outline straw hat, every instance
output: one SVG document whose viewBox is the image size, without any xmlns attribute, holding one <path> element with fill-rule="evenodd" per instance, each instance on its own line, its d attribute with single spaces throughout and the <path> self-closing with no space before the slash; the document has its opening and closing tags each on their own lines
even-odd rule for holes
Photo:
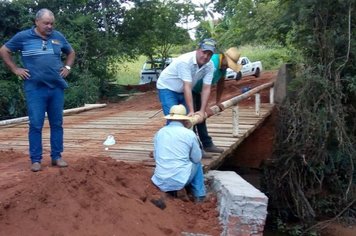
<svg viewBox="0 0 356 236">
<path fill-rule="evenodd" d="M 240 53 L 239 53 L 237 48 L 236 47 L 232 47 L 227 50 L 226 51 L 224 54 L 227 61 L 228 67 L 233 70 L 233 71 L 238 72 L 241 70 L 242 66 L 241 64 L 238 64 L 238 61 L 240 57 Z"/>
<path fill-rule="evenodd" d="M 170 120 L 191 120 L 191 117 L 186 116 L 187 112 L 185 106 L 180 104 L 181 105 L 175 105 L 170 108 L 170 112 L 169 115 L 168 115 L 163 118 Z"/>
</svg>

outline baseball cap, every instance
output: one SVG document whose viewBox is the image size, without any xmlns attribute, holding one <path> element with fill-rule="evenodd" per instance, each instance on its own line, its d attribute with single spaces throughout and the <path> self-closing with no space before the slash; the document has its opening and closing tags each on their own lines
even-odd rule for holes
<svg viewBox="0 0 356 236">
<path fill-rule="evenodd" d="M 213 53 L 215 53 L 216 43 L 216 41 L 210 38 L 206 39 L 203 39 L 199 44 L 199 48 L 203 50 L 203 51 L 207 51 L 208 50 L 212 52 Z"/>
</svg>

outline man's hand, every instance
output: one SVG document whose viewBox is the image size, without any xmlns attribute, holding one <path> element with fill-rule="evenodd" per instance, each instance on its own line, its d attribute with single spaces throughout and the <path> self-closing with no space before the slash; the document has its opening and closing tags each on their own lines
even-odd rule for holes
<svg viewBox="0 0 356 236">
<path fill-rule="evenodd" d="M 219 108 L 220 112 L 225 110 L 225 108 L 223 104 L 219 103 L 217 104 L 216 104 Z"/>
<path fill-rule="evenodd" d="M 202 114 L 202 112 L 200 111 L 196 112 L 195 112 L 192 117 L 191 120 L 192 125 L 195 125 L 203 122 L 206 118 L 207 117 L 206 114 Z"/>
<path fill-rule="evenodd" d="M 209 107 L 208 109 L 207 107 L 206 112 L 207 117 L 210 117 L 214 115 L 214 113 Z"/>
<path fill-rule="evenodd" d="M 66 67 L 62 67 L 61 70 L 60 75 L 64 78 L 65 78 L 69 75 L 70 71 L 70 69 L 69 71 Z"/>
<path fill-rule="evenodd" d="M 22 79 L 25 80 L 30 78 L 29 70 L 27 69 L 21 68 L 17 68 L 12 72 L 16 75 Z"/>
<path fill-rule="evenodd" d="M 192 117 L 194 115 L 194 111 L 192 111 L 187 114 L 188 117 Z"/>
<path fill-rule="evenodd" d="M 195 114 L 196 114 L 203 118 L 204 120 L 206 117 L 206 113 L 200 110 L 200 111 L 195 112 Z"/>
</svg>

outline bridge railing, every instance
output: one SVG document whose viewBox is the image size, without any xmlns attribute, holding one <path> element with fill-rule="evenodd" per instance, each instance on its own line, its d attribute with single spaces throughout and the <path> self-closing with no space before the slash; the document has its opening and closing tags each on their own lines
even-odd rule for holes
<svg viewBox="0 0 356 236">
<path fill-rule="evenodd" d="M 239 136 L 239 114 L 238 103 L 254 95 L 255 97 L 255 112 L 257 116 L 260 116 L 261 112 L 260 111 L 261 105 L 260 92 L 265 89 L 269 88 L 269 102 L 270 104 L 274 104 L 274 82 L 268 82 L 270 83 L 263 84 L 252 89 L 242 94 L 225 101 L 218 105 L 215 105 L 211 107 L 210 108 L 213 113 L 213 115 L 218 113 L 228 108 L 232 107 L 232 121 L 233 127 L 232 134 L 235 138 Z"/>
</svg>

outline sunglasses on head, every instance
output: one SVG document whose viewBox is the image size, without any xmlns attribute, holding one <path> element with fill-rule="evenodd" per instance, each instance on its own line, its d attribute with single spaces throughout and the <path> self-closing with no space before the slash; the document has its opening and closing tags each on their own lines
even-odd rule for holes
<svg viewBox="0 0 356 236">
<path fill-rule="evenodd" d="M 47 50 L 47 41 L 43 40 L 42 41 L 42 49 L 43 51 Z"/>
</svg>

